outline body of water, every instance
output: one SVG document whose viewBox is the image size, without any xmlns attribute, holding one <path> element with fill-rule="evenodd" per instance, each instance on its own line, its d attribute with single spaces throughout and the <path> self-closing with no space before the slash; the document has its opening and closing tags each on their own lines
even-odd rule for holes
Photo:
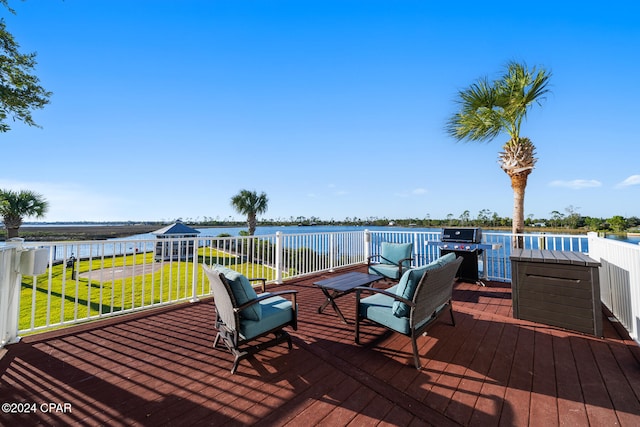
<svg viewBox="0 0 640 427">
<path fill-rule="evenodd" d="M 276 231 L 286 234 L 325 233 L 334 232 L 341 232 L 362 231 L 366 229 L 371 231 L 404 232 L 440 232 L 442 228 L 405 227 L 385 226 L 342 226 L 319 225 L 315 226 L 257 226 L 255 236 L 268 235 L 275 235 Z M 203 228 L 194 228 L 200 232 L 199 237 L 216 237 L 222 234 L 233 236 L 239 236 L 242 231 L 247 231 L 247 227 L 205 227 Z M 605 237 L 634 244 L 640 244 L 640 236 L 636 236 L 616 235 L 612 234 Z M 109 239 L 112 240 L 133 240 L 156 239 L 155 235 L 151 233 L 133 235 L 125 238 Z M 483 233 L 493 233 L 508 234 L 510 231 L 500 230 L 483 229 Z M 71 224 L 57 223 L 56 226 L 72 226 L 78 224 Z M 29 224 L 29 227 L 37 227 L 37 224 Z M 528 234 L 543 234 L 543 232 L 527 233 Z M 6 242 L 0 242 L 1 246 Z"/>
<path fill-rule="evenodd" d="M 442 228 L 405 227 L 385 226 L 341 226 L 320 225 L 316 226 L 257 226 L 255 233 L 256 236 L 265 235 L 274 235 L 277 231 L 287 234 L 318 233 L 359 231 L 368 230 L 372 231 L 429 232 L 440 232 Z M 233 236 L 239 236 L 242 231 L 247 231 L 247 227 L 208 227 L 206 228 L 194 228 L 200 232 L 199 237 L 216 237 L 222 234 Z M 605 237 L 634 244 L 640 244 L 640 236 L 631 236 L 610 234 Z M 156 238 L 152 233 L 145 233 L 129 237 L 132 239 L 137 239 Z M 483 229 L 483 233 L 492 233 L 509 234 L 511 231 Z M 525 233 L 528 234 L 544 234 L 544 231 L 533 233 Z"/>
<path fill-rule="evenodd" d="M 408 231 L 431 232 L 439 232 L 442 228 L 426 228 L 404 227 L 374 226 L 329 226 L 320 225 L 316 226 L 260 226 L 256 228 L 255 236 L 274 235 L 279 232 L 286 234 L 321 233 L 361 231 L 365 230 L 376 231 Z M 239 236 L 241 232 L 248 232 L 247 227 L 207 227 L 205 228 L 194 228 L 201 233 L 197 237 L 216 237 L 222 234 L 233 236 Z M 146 233 L 129 237 L 135 239 L 156 238 L 152 233 Z"/>
</svg>

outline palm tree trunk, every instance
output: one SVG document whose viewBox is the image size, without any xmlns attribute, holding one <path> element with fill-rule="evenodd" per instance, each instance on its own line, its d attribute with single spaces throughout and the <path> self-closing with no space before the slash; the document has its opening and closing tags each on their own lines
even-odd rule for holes
<svg viewBox="0 0 640 427">
<path fill-rule="evenodd" d="M 248 231 L 250 236 L 254 235 L 257 223 L 256 214 L 254 213 L 249 213 L 249 214 L 247 218 Z"/>
<path fill-rule="evenodd" d="M 530 172 L 529 170 L 523 172 L 512 174 L 510 174 L 511 184 L 514 194 L 513 216 L 512 223 L 512 234 L 522 234 L 524 231 L 524 206 L 525 190 L 528 176 Z M 514 237 L 513 244 L 513 248 L 523 248 L 523 237 Z"/>
<path fill-rule="evenodd" d="M 6 227 L 7 231 L 7 239 L 18 237 L 19 235 L 18 233 L 19 227 L 12 227 L 8 226 Z"/>
<path fill-rule="evenodd" d="M 7 231 L 7 239 L 19 237 L 18 231 L 22 224 L 22 218 L 18 216 L 14 215 L 4 215 L 3 220 L 4 224 Z"/>
<path fill-rule="evenodd" d="M 254 241 L 253 236 L 255 232 L 257 222 L 255 213 L 249 213 L 247 220 L 249 239 L 247 240 L 248 244 L 247 255 L 249 261 L 252 262 L 254 259 L 254 253 L 253 255 L 254 247 Z"/>
</svg>

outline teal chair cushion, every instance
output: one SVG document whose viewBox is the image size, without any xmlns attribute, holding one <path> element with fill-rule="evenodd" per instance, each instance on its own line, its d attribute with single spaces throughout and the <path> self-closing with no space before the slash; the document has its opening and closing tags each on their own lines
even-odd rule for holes
<svg viewBox="0 0 640 427">
<path fill-rule="evenodd" d="M 224 275 L 231 288 L 232 291 L 238 305 L 241 305 L 257 298 L 257 294 L 248 279 L 240 273 L 234 270 L 220 266 L 216 266 L 215 269 Z M 246 319 L 258 321 L 262 318 L 262 308 L 260 304 L 255 304 L 239 312 L 240 316 Z"/>
<path fill-rule="evenodd" d="M 396 300 L 384 294 L 375 294 L 360 300 L 360 314 L 368 319 L 385 326 L 395 331 L 405 335 L 411 335 L 411 324 L 409 320 L 409 315 L 400 317 L 393 314 L 393 305 Z M 429 317 L 419 322 L 416 326 L 418 329 L 430 321 Z M 386 290 L 397 294 L 399 284 Z M 446 305 L 439 306 L 437 312 L 441 311 Z"/>
<path fill-rule="evenodd" d="M 392 314 L 392 308 L 395 300 L 387 295 L 379 294 L 375 294 L 360 300 L 359 310 L 362 316 L 398 332 L 406 335 L 410 334 L 410 325 L 408 317 L 398 317 Z"/>
<path fill-rule="evenodd" d="M 402 334 L 407 335 L 411 334 L 410 320 L 408 316 L 398 317 L 393 314 L 392 308 L 395 301 L 393 298 L 383 294 L 375 294 L 360 300 L 359 310 L 362 316 Z M 415 325 L 419 328 L 427 323 L 430 319 L 427 318 Z M 397 285 L 387 290 L 391 292 L 397 291 Z"/>
<path fill-rule="evenodd" d="M 368 273 L 385 277 L 395 280 L 397 280 L 401 277 L 401 273 L 397 265 L 391 264 L 373 264 L 368 268 Z"/>
<path fill-rule="evenodd" d="M 398 280 L 406 270 L 410 268 L 411 260 L 405 260 L 412 257 L 413 243 L 398 243 L 382 242 L 380 248 L 380 256 L 379 263 L 371 265 L 368 270 L 369 274 L 374 274 L 379 275 L 396 280 Z M 401 271 L 398 267 L 398 263 L 403 260 Z"/>
<path fill-rule="evenodd" d="M 411 269 L 404 273 L 399 283 L 395 287 L 395 294 L 403 297 L 412 301 L 418 284 L 426 272 L 444 265 L 455 260 L 456 256 L 455 253 L 449 253 L 424 266 Z M 400 318 L 410 315 L 410 308 L 403 302 L 394 300 L 392 310 L 393 315 Z"/>
<path fill-rule="evenodd" d="M 413 245 L 412 243 L 398 243 L 382 242 L 380 256 L 381 254 L 381 263 L 386 263 L 390 262 L 397 265 L 400 261 L 404 259 L 411 258 Z M 410 268 L 410 261 L 403 261 L 403 267 Z"/>
<path fill-rule="evenodd" d="M 293 320 L 294 314 L 292 302 L 289 300 L 278 296 L 266 299 L 255 305 L 260 306 L 262 316 L 260 320 L 256 320 L 244 318 L 240 320 L 240 335 L 245 339 L 250 339 Z M 260 294 L 261 296 L 266 294 Z"/>
</svg>

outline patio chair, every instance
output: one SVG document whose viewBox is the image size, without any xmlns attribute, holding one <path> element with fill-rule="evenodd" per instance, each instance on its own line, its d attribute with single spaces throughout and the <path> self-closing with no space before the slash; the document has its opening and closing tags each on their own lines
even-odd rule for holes
<svg viewBox="0 0 640 427">
<path fill-rule="evenodd" d="M 367 260 L 369 274 L 374 274 L 382 276 L 393 281 L 398 281 L 402 276 L 404 272 L 410 268 L 412 257 L 413 243 L 398 243 L 382 242 L 380 248 L 380 254 L 369 256 Z"/>
<path fill-rule="evenodd" d="M 213 345 L 216 349 L 221 341 L 235 357 L 231 371 L 233 375 L 236 371 L 240 361 L 266 348 L 274 346 L 286 341 L 291 351 L 292 343 L 289 334 L 282 329 L 287 325 L 297 330 L 297 306 L 296 297 L 297 291 L 291 290 L 257 294 L 246 277 L 236 271 L 219 266 L 213 269 L 203 265 L 203 269 L 211 283 L 216 311 L 216 317 L 215 326 L 218 331 Z M 265 343 L 263 339 L 253 346 L 250 342 L 273 333 L 275 337 Z M 289 294 L 289 299 L 281 297 Z"/>
<path fill-rule="evenodd" d="M 360 345 L 360 322 L 367 319 L 387 328 L 410 337 L 412 342 L 414 362 L 417 370 L 421 369 L 416 340 L 432 322 L 448 309 L 451 316 L 451 322 L 455 326 L 451 302 L 453 286 L 459 266 L 463 260 L 462 256 L 457 258 L 454 253 L 450 253 L 425 266 L 411 269 L 404 273 L 398 284 L 386 290 L 366 287 L 356 287 L 356 309 L 355 342 Z M 374 294 L 361 299 L 362 292 L 369 292 Z"/>
</svg>

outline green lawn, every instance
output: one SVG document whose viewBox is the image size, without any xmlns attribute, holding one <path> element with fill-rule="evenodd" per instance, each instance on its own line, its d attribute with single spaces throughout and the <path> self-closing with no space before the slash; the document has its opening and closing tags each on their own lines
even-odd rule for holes
<svg viewBox="0 0 640 427">
<path fill-rule="evenodd" d="M 23 277 L 21 293 L 19 326 L 21 330 L 44 327 L 47 325 L 74 321 L 80 319 L 124 311 L 183 298 L 190 298 L 192 293 L 193 261 L 166 262 L 160 269 L 154 262 L 154 254 L 150 252 L 140 254 L 108 257 L 77 261 L 75 268 L 77 280 L 72 279 L 70 269 L 61 264 L 52 266 L 45 274 L 36 277 L 35 286 L 32 277 Z M 208 290 L 208 281 L 204 278 L 200 264 L 222 264 L 239 271 L 247 277 L 264 277 L 268 280 L 275 280 L 275 271 L 258 264 L 238 263 L 236 258 L 226 253 L 210 248 L 200 248 L 198 254 L 197 284 L 199 294 Z M 144 274 L 132 276 L 125 274 L 123 278 L 112 279 L 112 268 L 118 268 L 138 266 L 144 265 L 146 270 Z M 50 297 L 51 303 L 47 309 L 47 301 Z M 91 271 L 91 280 L 86 274 Z M 52 282 L 49 287 L 49 276 Z"/>
</svg>

